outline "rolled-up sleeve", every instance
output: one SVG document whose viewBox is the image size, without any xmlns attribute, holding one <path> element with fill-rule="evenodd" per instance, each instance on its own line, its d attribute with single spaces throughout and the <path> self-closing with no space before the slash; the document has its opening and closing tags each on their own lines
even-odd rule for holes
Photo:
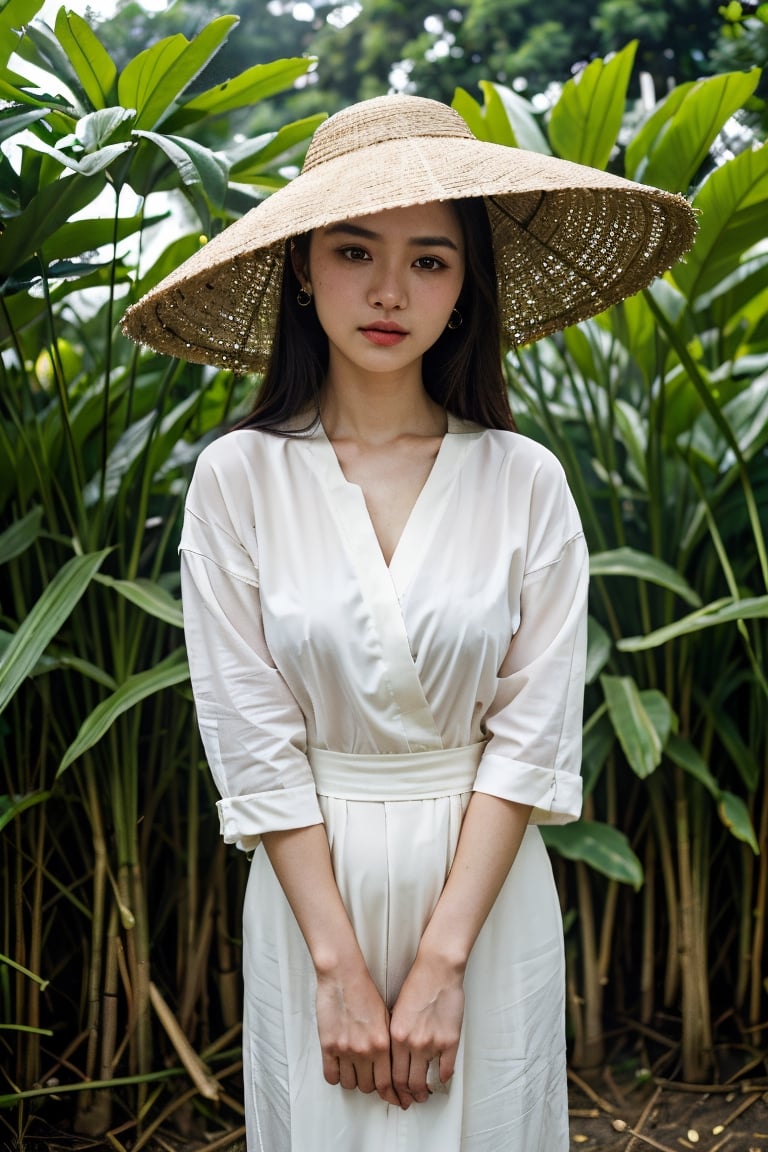
<svg viewBox="0 0 768 1152">
<path fill-rule="evenodd" d="M 564 518 L 556 511 L 553 524 L 539 525 L 540 543 L 531 551 L 531 566 L 524 573 L 520 595 L 520 622 L 499 672 L 495 697 L 484 720 L 489 738 L 477 772 L 474 789 L 533 806 L 532 823 L 564 823 L 578 818 L 581 811 L 582 786 L 580 777 L 587 632 L 588 554 L 572 499 L 563 481 L 552 507 L 567 510 Z M 552 540 L 563 540 L 552 555 Z M 571 530 L 564 538 L 563 527 Z"/>
<path fill-rule="evenodd" d="M 207 500 L 194 480 L 188 499 L 180 548 L 184 625 L 197 718 L 205 753 L 220 799 L 217 805 L 223 839 L 245 850 L 253 850 L 263 832 L 309 826 L 323 822 L 306 753 L 306 727 L 299 706 L 273 662 L 263 633 L 258 582 L 258 562 L 253 541 L 247 549 L 234 533 L 215 497 Z"/>
</svg>

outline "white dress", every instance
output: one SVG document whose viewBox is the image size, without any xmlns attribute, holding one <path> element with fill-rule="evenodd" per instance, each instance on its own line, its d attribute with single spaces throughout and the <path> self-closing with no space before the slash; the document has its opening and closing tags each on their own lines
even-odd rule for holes
<svg viewBox="0 0 768 1152">
<path fill-rule="evenodd" d="M 181 548 L 185 624 L 199 725 L 217 789 L 223 837 L 253 854 L 244 912 L 244 1067 L 248 1152 L 565 1152 L 568 1146 L 565 1068 L 563 946 L 560 907 L 537 823 L 570 821 L 580 814 L 580 753 L 586 634 L 587 553 L 577 513 L 558 461 L 532 440 L 453 419 L 388 567 L 358 486 L 347 482 L 323 429 L 295 438 L 244 429 L 225 435 L 201 453 L 189 492 Z M 447 1089 L 404 1112 L 372 1096 L 324 1082 L 314 1006 L 314 974 L 307 948 L 260 842 L 261 832 L 325 823 L 340 890 L 373 978 L 391 1008 L 449 869 L 472 789 L 535 806 L 517 858 L 473 949 L 465 979 L 466 1008 L 456 1072 Z"/>
</svg>

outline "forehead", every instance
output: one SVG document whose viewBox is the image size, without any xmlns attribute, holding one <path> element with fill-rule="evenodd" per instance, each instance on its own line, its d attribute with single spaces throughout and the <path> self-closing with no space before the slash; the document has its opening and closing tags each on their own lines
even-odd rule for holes
<svg viewBox="0 0 768 1152">
<path fill-rule="evenodd" d="M 336 230 L 340 223 L 348 223 L 359 229 L 384 237 L 391 236 L 414 238 L 425 236 L 443 235 L 452 239 L 458 246 L 462 242 L 462 230 L 456 208 L 450 201 L 436 201 L 428 203 L 389 209 L 363 216 L 349 217 L 343 221 L 329 227 Z M 326 229 L 319 229 L 322 233 Z"/>
</svg>

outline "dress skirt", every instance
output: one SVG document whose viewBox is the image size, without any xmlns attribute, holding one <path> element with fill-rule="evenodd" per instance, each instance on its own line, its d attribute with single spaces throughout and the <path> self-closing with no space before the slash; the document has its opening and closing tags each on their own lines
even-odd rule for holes
<svg viewBox="0 0 768 1152">
<path fill-rule="evenodd" d="M 564 1018 L 564 964 L 561 914 L 549 859 L 537 826 L 527 827 L 518 856 L 473 949 L 465 976 L 465 1016 L 455 1074 L 446 1089 L 405 1111 L 387 1104 L 375 1093 L 368 1095 L 325 1083 L 315 1017 L 315 978 L 309 952 L 261 844 L 254 852 L 244 907 L 244 1071 L 248 1152 L 567 1152 L 568 1136 Z M 316 751 L 310 756 L 339 888 L 370 971 L 391 1010 L 450 869 L 482 745 L 470 748 L 395 756 L 352 756 Z"/>
</svg>

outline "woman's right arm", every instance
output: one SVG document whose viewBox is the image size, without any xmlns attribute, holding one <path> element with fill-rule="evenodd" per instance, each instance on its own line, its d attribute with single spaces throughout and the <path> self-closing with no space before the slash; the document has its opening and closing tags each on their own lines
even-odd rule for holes
<svg viewBox="0 0 768 1152">
<path fill-rule="evenodd" d="M 375 1090 L 387 1102 L 397 1106 L 401 1103 L 392 1086 L 388 1011 L 368 971 L 333 875 L 329 846 L 323 825 L 262 834 L 263 844 L 307 944 L 317 976 L 317 1017 L 325 1080 L 332 1084 L 369 1093 Z"/>
<path fill-rule="evenodd" d="M 317 976 L 317 1013 L 324 1074 L 329 1082 L 368 1092 L 376 1090 L 390 1104 L 400 1103 L 391 1085 L 388 1011 L 368 971 L 333 875 L 329 847 L 306 754 L 306 729 L 301 711 L 272 660 L 264 635 L 261 614 L 257 556 L 241 544 L 236 526 L 228 519 L 233 503 L 220 498 L 220 485 L 211 484 L 202 508 L 198 491 L 188 503 L 181 545 L 181 569 L 185 630 L 197 715 L 208 762 L 220 795 L 219 808 L 224 840 L 252 850 L 261 840 L 306 941 Z"/>
</svg>

